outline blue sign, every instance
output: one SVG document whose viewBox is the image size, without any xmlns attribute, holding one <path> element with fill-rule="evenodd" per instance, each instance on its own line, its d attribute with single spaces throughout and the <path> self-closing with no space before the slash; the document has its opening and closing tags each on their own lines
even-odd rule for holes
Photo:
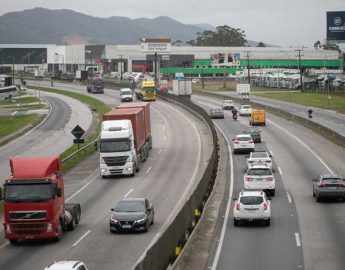
<svg viewBox="0 0 345 270">
<path fill-rule="evenodd" d="M 327 35 L 327 41 L 338 41 L 345 42 L 345 11 L 336 11 L 334 12 L 327 12 L 327 31 L 326 29 Z"/>
</svg>

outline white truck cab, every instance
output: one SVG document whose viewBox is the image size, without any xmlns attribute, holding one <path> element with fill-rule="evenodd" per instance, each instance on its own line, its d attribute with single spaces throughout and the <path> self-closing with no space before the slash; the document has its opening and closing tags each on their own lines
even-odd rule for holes
<svg viewBox="0 0 345 270">
<path fill-rule="evenodd" d="M 108 120 L 102 122 L 102 127 L 100 137 L 100 171 L 101 177 L 116 175 L 129 175 L 134 176 L 137 166 L 137 157 L 134 142 L 134 136 L 133 131 L 132 124 L 130 120 Z"/>
</svg>

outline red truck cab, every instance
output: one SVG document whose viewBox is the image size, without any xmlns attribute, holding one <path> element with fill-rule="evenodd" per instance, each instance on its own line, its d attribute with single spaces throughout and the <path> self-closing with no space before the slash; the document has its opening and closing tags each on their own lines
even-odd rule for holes
<svg viewBox="0 0 345 270">
<path fill-rule="evenodd" d="M 61 162 L 59 156 L 54 157 L 36 158 L 10 158 L 11 176 L 5 181 L 4 190 L 4 226 L 5 236 L 12 244 L 23 239 L 53 239 L 57 241 L 61 240 L 63 228 L 74 229 L 75 224 L 79 224 L 80 214 L 80 204 L 65 204 L 64 185 L 63 178 L 61 172 Z"/>
</svg>

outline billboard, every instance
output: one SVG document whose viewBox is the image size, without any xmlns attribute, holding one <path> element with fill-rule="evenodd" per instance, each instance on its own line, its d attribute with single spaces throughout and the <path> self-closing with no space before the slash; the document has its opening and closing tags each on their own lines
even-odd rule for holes
<svg viewBox="0 0 345 270">
<path fill-rule="evenodd" d="M 171 50 L 171 40 L 169 39 L 143 39 L 141 45 L 141 51 L 147 53 L 169 53 Z"/>
<path fill-rule="evenodd" d="M 326 29 L 327 35 L 327 41 L 340 42 L 345 42 L 345 11 L 335 11 L 333 12 L 327 12 L 327 31 Z"/>
<path fill-rule="evenodd" d="M 239 66 L 240 64 L 240 53 L 238 52 L 234 52 L 236 53 L 219 53 L 211 54 L 211 65 L 214 66 Z"/>
</svg>

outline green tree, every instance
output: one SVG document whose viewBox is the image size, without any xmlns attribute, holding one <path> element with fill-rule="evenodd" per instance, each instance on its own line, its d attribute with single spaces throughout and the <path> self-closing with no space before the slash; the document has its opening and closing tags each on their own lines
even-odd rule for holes
<svg viewBox="0 0 345 270">
<path fill-rule="evenodd" d="M 341 52 L 341 51 L 339 47 L 340 46 L 334 43 L 327 43 L 327 42 L 323 44 L 322 45 L 320 41 L 318 41 L 314 43 L 314 48 L 316 49 L 331 50 Z"/>
<path fill-rule="evenodd" d="M 236 29 L 225 25 L 221 26 L 217 26 L 215 31 L 206 30 L 201 33 L 199 32 L 197 33 L 197 37 L 195 40 L 191 40 L 186 43 L 192 46 L 227 46 L 225 47 L 234 46 L 245 46 L 246 41 L 245 36 L 245 32 L 238 28 Z"/>
<path fill-rule="evenodd" d="M 265 43 L 261 42 L 259 42 L 257 46 L 258 47 L 266 47 Z"/>
</svg>

